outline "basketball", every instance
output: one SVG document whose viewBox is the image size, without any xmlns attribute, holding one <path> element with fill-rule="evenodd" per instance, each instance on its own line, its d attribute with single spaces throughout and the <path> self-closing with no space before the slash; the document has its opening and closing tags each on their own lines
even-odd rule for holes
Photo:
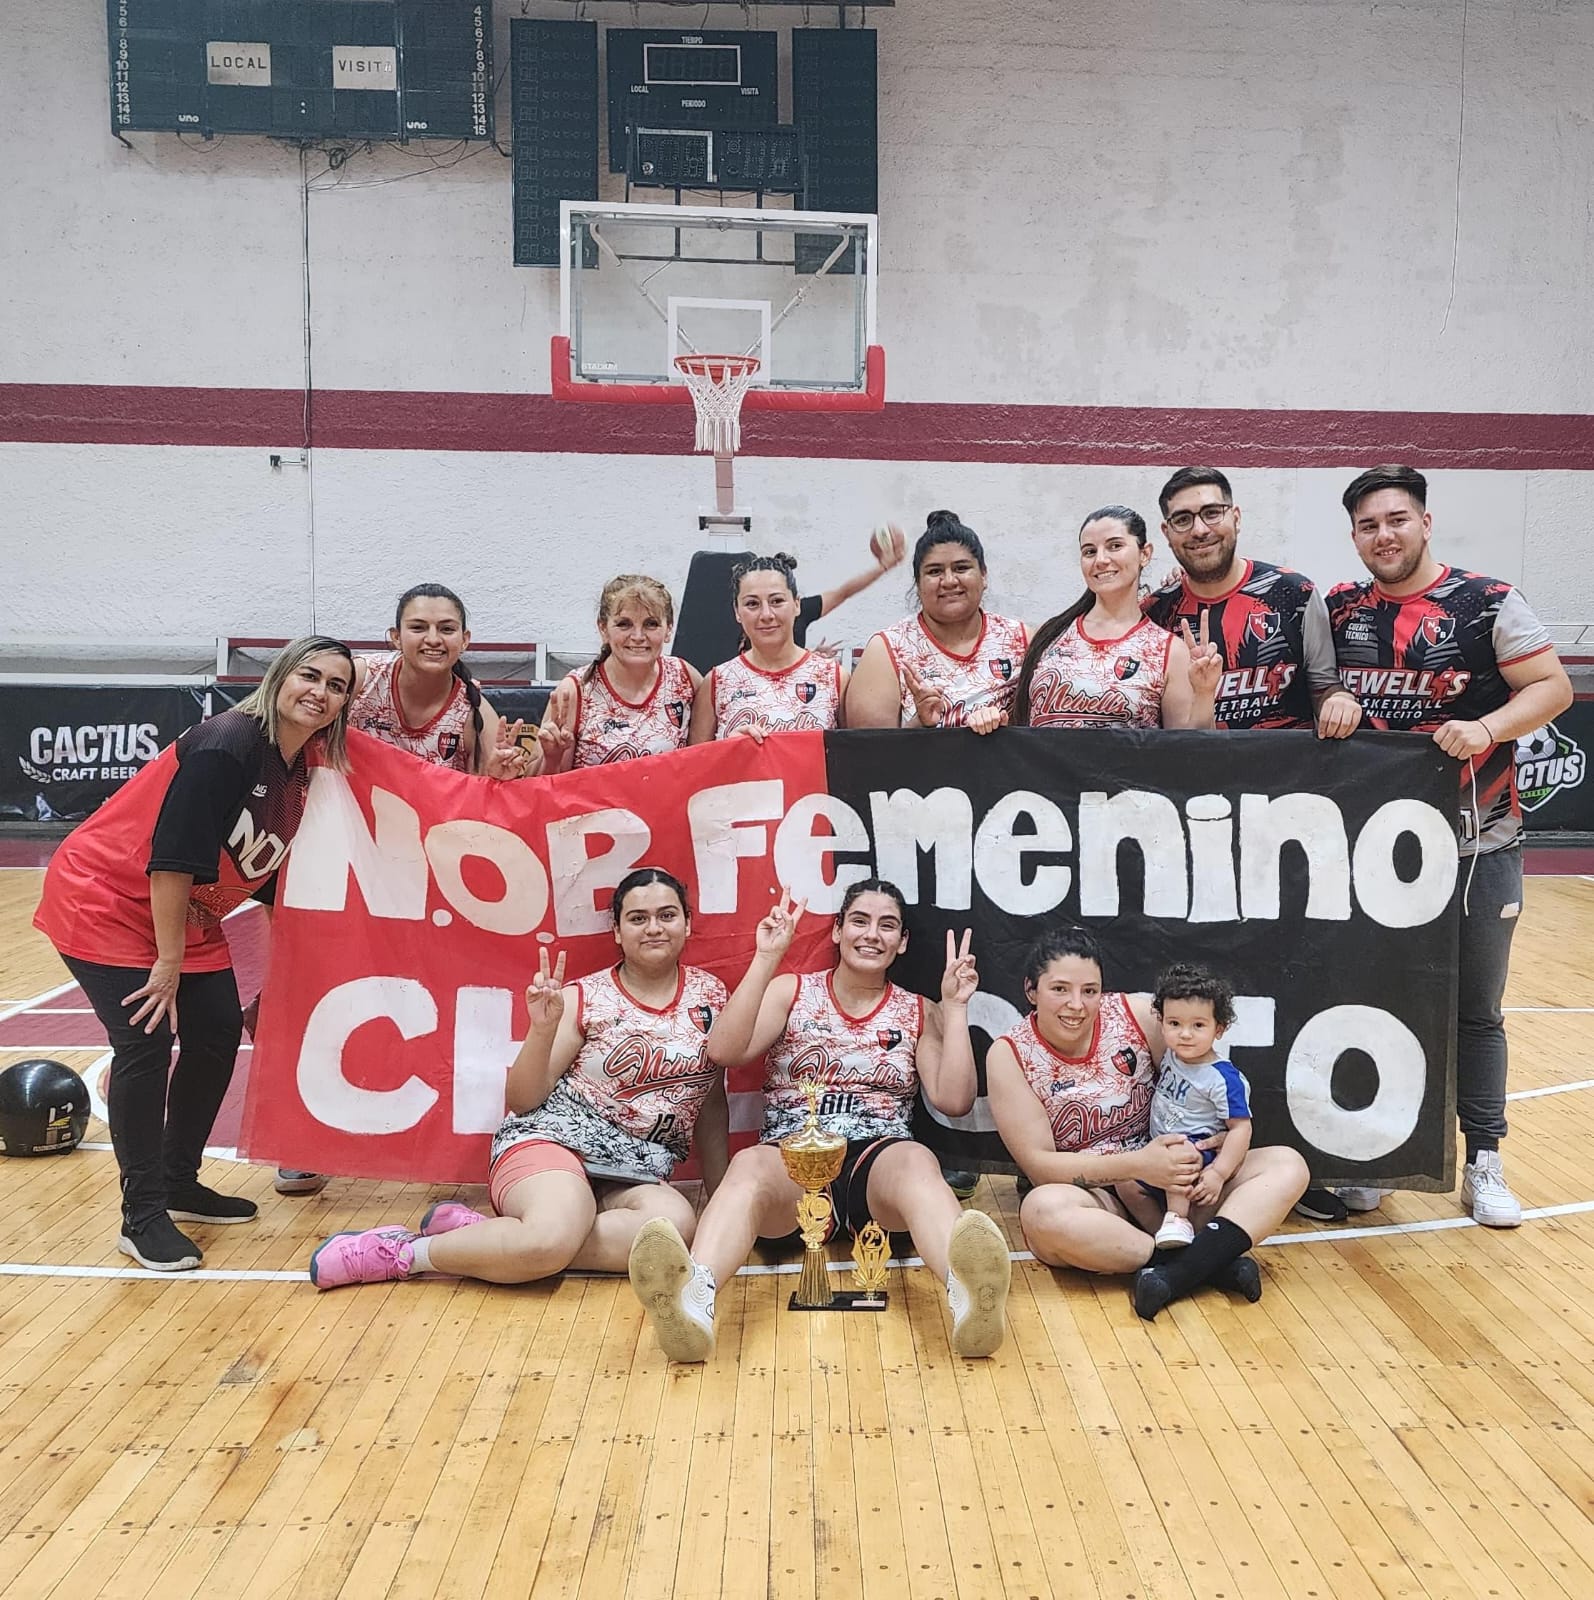
<svg viewBox="0 0 1594 1600">
<path fill-rule="evenodd" d="M 30 1156 L 62 1153 L 74 1149 L 85 1137 L 90 1111 L 90 1096 L 81 1076 L 61 1062 L 38 1058 L 17 1062 L 0 1073 L 0 1154 Z"/>
<path fill-rule="evenodd" d="M 870 542 L 871 551 L 881 566 L 893 566 L 905 556 L 907 545 L 906 536 L 902 529 L 893 524 L 881 524 L 874 529 Z"/>
</svg>

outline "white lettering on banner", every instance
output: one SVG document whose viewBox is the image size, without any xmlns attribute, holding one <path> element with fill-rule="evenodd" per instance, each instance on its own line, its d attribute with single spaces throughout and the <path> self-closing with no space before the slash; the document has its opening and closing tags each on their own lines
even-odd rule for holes
<svg viewBox="0 0 1594 1600">
<path fill-rule="evenodd" d="M 1285 1088 L 1291 1117 L 1300 1136 L 1329 1156 L 1359 1161 L 1372 1161 L 1398 1150 L 1416 1130 L 1427 1076 L 1427 1064 L 1421 1043 L 1405 1024 L 1383 1009 L 1358 1005 L 1341 1005 L 1313 1015 L 1302 1027 L 1291 1045 L 1285 1069 Z M 1370 1057 L 1377 1073 L 1378 1089 L 1369 1105 L 1353 1110 L 1337 1104 L 1332 1093 L 1332 1077 L 1337 1060 L 1354 1049 Z"/>
<path fill-rule="evenodd" d="M 1187 915 L 1188 892 L 1185 880 L 1185 835 L 1176 806 L 1167 796 L 1129 789 L 1110 796 L 1103 792 L 1084 792 L 1079 796 L 1080 858 L 1080 916 L 1116 916 L 1119 912 L 1118 846 L 1124 839 L 1132 839 L 1139 846 L 1145 863 L 1144 909 L 1147 916 L 1180 919 Z"/>
<path fill-rule="evenodd" d="M 653 838 L 647 824 L 637 814 L 619 807 L 558 820 L 546 827 L 550 873 L 554 886 L 557 932 L 564 937 L 600 933 L 613 925 L 605 891 L 612 891 L 627 874 L 643 862 Z M 611 849 L 593 857 L 587 850 L 587 841 L 592 835 L 612 839 Z"/>
<path fill-rule="evenodd" d="M 1276 920 L 1280 914 L 1280 865 L 1284 844 L 1293 842 L 1304 852 L 1309 872 L 1305 917 L 1317 920 L 1345 921 L 1350 919 L 1350 860 L 1344 820 L 1338 806 L 1324 795 L 1293 793 L 1281 796 L 1245 794 L 1240 799 L 1242 849 L 1240 861 L 1241 915 L 1248 919 Z"/>
<path fill-rule="evenodd" d="M 776 830 L 774 856 L 775 874 L 780 883 L 789 888 L 794 899 L 806 901 L 809 912 L 832 916 L 838 912 L 848 886 L 871 875 L 866 864 L 835 863 L 832 880 L 827 883 L 824 870 L 826 859 L 837 853 L 867 852 L 871 846 L 868 833 L 857 813 L 843 801 L 826 793 L 812 793 L 797 799 Z M 828 835 L 814 835 L 813 823 L 822 817 L 830 826 Z"/>
<path fill-rule="evenodd" d="M 351 1083 L 342 1072 L 343 1047 L 355 1030 L 378 1019 L 392 1022 L 406 1042 L 436 1030 L 438 1009 L 426 986 L 415 980 L 393 977 L 366 977 L 339 985 L 320 998 L 305 1027 L 296 1070 L 297 1089 L 306 1108 L 322 1125 L 350 1133 L 380 1135 L 401 1132 L 417 1125 L 439 1099 L 438 1092 L 413 1075 L 396 1089 L 370 1090 Z"/>
<path fill-rule="evenodd" d="M 1450 901 L 1459 868 L 1459 857 L 1452 845 L 1453 835 L 1442 817 L 1431 807 L 1409 798 L 1388 801 L 1372 815 L 1355 842 L 1352 870 L 1358 901 L 1365 913 L 1388 928 L 1418 927 L 1436 919 Z M 1405 881 L 1396 872 L 1392 853 L 1401 836 L 1409 834 L 1416 838 L 1421 848 L 1421 864 L 1417 878 Z"/>
<path fill-rule="evenodd" d="M 877 875 L 902 889 L 910 905 L 920 900 L 919 852 L 932 852 L 936 867 L 931 902 L 946 911 L 970 908 L 973 867 L 973 818 L 971 798 L 965 791 L 944 786 L 923 797 L 910 790 L 876 791 L 869 794 Z"/>
<path fill-rule="evenodd" d="M 1231 922 L 1239 920 L 1234 869 L 1232 812 L 1229 800 L 1221 795 L 1190 796 L 1184 806 L 1188 820 L 1192 879 L 1192 897 L 1189 916 L 1192 922 Z"/>
<path fill-rule="evenodd" d="M 920 851 L 934 855 L 934 903 L 951 911 L 970 907 L 972 878 L 995 907 L 1014 915 L 1045 915 L 1065 902 L 1074 882 L 1073 868 L 1045 857 L 1078 853 L 1078 915 L 1092 919 L 1120 914 L 1119 847 L 1132 842 L 1144 862 L 1144 915 L 1211 924 L 1281 918 L 1281 859 L 1287 847 L 1298 848 L 1307 867 L 1305 917 L 1321 921 L 1348 921 L 1353 900 L 1384 928 L 1411 928 L 1433 922 L 1448 906 L 1459 870 L 1452 825 L 1437 808 L 1409 798 L 1381 805 L 1353 842 L 1339 807 L 1325 796 L 1307 793 L 1189 796 L 1181 810 L 1168 796 L 1150 791 L 1083 792 L 1074 824 L 1058 803 L 1028 789 L 1003 794 L 977 822 L 970 797 L 956 789 L 875 791 L 869 796 L 873 835 L 858 811 L 837 796 L 809 792 L 788 803 L 781 780 L 763 779 L 701 788 L 685 802 L 702 914 L 735 913 L 741 900 L 740 862 L 772 858 L 776 876 L 819 913 L 834 912 L 847 886 L 874 870 L 901 884 L 910 901 L 921 902 Z M 600 933 L 609 925 L 604 898 L 646 855 L 653 841 L 648 823 L 628 809 L 607 807 L 545 824 L 541 844 L 502 827 L 469 819 L 440 823 L 422 841 L 416 811 L 396 796 L 372 786 L 373 831 L 342 775 L 318 768 L 286 875 L 282 904 L 301 910 L 342 911 L 352 876 L 372 916 L 414 921 L 425 918 L 432 884 L 457 914 L 479 928 L 514 936 L 540 928 L 551 901 L 561 937 Z M 504 879 L 503 896 L 484 900 L 464 884 L 459 863 L 469 854 L 493 863 Z M 1409 879 L 1395 869 L 1396 847 L 1408 836 L 1417 845 Z M 612 840 L 609 850 L 590 856 L 587 841 L 594 835 Z M 875 865 L 829 859 L 872 852 Z"/>
<path fill-rule="evenodd" d="M 104 763 L 127 763 L 152 760 L 159 752 L 159 729 L 155 723 L 85 725 L 74 729 L 68 726 L 32 728 L 29 737 L 29 753 L 34 766 L 91 767 Z"/>
<path fill-rule="evenodd" d="M 756 858 L 769 854 L 769 830 L 749 824 L 779 820 L 785 812 L 784 786 L 780 780 L 758 780 L 712 787 L 694 794 L 687 803 L 687 815 L 693 843 L 700 914 L 734 913 L 739 899 L 738 862 L 744 858 Z"/>
<path fill-rule="evenodd" d="M 504 988 L 468 987 L 458 990 L 454 1027 L 452 1130 L 457 1135 L 492 1134 L 504 1118 L 506 1078 L 522 1043 L 513 1037 L 513 992 Z"/>
<path fill-rule="evenodd" d="M 281 893 L 283 906 L 309 910 L 343 912 L 351 873 L 371 916 L 416 921 L 426 916 L 428 889 L 427 865 L 416 810 L 390 792 L 373 786 L 370 792 L 375 825 L 374 837 L 344 775 L 328 768 L 318 768 L 312 776 L 308 797 Z"/>
<path fill-rule="evenodd" d="M 543 920 L 548 905 L 549 885 L 546 870 L 529 845 L 516 834 L 481 820 L 462 819 L 436 824 L 426 833 L 425 850 L 439 888 L 451 905 L 479 928 L 511 937 L 533 932 Z M 475 894 L 464 881 L 461 864 L 468 858 L 490 861 L 503 881 L 503 895 L 488 901 Z"/>
<path fill-rule="evenodd" d="M 1066 898 L 1072 877 L 1069 867 L 1058 865 L 1036 865 L 1029 883 L 1025 883 L 1026 854 L 1042 852 L 1061 853 L 1072 849 L 1072 835 L 1066 817 L 1054 803 L 1039 794 L 1022 790 L 1009 793 L 996 803 L 982 820 L 975 835 L 974 854 L 975 869 L 983 892 L 1000 908 L 1014 914 L 1039 914 L 1052 909 Z M 1034 833 L 1017 834 L 1013 825 L 1021 815 L 1034 822 Z"/>
</svg>

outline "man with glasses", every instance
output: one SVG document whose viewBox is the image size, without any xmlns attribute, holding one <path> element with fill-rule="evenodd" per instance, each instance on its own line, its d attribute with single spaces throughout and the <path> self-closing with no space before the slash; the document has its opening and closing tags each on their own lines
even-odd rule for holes
<svg viewBox="0 0 1594 1600">
<path fill-rule="evenodd" d="M 1217 644 L 1223 665 L 1215 706 L 1215 726 L 1230 729 L 1314 729 L 1320 738 L 1341 739 L 1353 732 L 1361 719 L 1361 705 L 1340 683 L 1328 614 L 1322 594 L 1304 574 L 1266 562 L 1242 558 L 1236 549 L 1242 514 L 1225 474 L 1212 467 L 1184 467 L 1174 473 L 1160 491 L 1161 529 L 1182 571 L 1143 600 L 1142 611 L 1158 625 L 1174 633 L 1185 620 L 1195 632 L 1205 612 L 1209 638 Z M 1296 1212 L 1317 1221 L 1344 1221 L 1350 1208 L 1372 1209 L 1382 1196 L 1375 1190 L 1334 1191 L 1312 1188 L 1298 1202 Z"/>
</svg>

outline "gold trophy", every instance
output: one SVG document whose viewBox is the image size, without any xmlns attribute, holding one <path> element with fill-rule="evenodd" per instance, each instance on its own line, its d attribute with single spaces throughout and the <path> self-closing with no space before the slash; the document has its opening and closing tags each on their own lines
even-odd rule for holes
<svg viewBox="0 0 1594 1600">
<path fill-rule="evenodd" d="M 842 1134 L 821 1130 L 818 1120 L 819 1083 L 810 1081 L 801 1085 L 810 1105 L 802 1128 L 780 1141 L 781 1156 L 789 1176 L 804 1190 L 796 1212 L 805 1249 L 798 1285 L 789 1302 L 789 1310 L 885 1309 L 886 1296 L 883 1291 L 886 1242 L 876 1223 L 868 1224 L 852 1252 L 858 1267 L 859 1290 L 837 1292 L 831 1288 L 824 1242 L 834 1208 L 826 1189 L 842 1170 L 848 1143 Z"/>
</svg>

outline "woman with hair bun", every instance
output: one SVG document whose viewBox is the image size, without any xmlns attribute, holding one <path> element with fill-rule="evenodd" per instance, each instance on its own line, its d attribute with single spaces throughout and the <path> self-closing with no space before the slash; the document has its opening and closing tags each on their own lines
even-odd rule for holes
<svg viewBox="0 0 1594 1600">
<path fill-rule="evenodd" d="M 466 609 L 457 594 L 439 583 L 421 583 L 400 595 L 388 639 L 395 653 L 385 657 L 355 659 L 355 696 L 349 724 L 421 759 L 465 772 L 516 779 L 537 768 L 538 758 L 523 751 L 517 742 L 521 724 L 507 726 L 483 697 L 463 656 L 470 640 Z"/>
<path fill-rule="evenodd" d="M 847 692 L 847 720 L 850 727 L 968 727 L 985 734 L 1004 724 L 1029 639 L 1023 622 L 985 612 L 983 605 L 988 573 L 980 537 L 948 509 L 931 512 L 913 553 L 913 569 L 920 610 L 870 638 Z"/>
<path fill-rule="evenodd" d="M 539 733 L 544 774 L 606 764 L 672 751 L 686 744 L 701 677 L 687 661 L 664 652 L 676 619 L 670 591 L 656 579 L 640 574 L 622 574 L 608 581 L 601 594 L 597 616 L 600 653 L 586 668 L 568 675 L 553 691 Z"/>
<path fill-rule="evenodd" d="M 1113 505 L 1092 512 L 1079 530 L 1080 563 L 1088 589 L 1076 602 L 1044 624 L 1031 641 L 1018 677 L 1011 719 L 1015 725 L 1080 728 L 1122 726 L 1149 728 L 1213 728 L 1214 698 L 1223 665 L 1216 645 L 1208 640 L 1205 612 L 1196 637 L 1184 622 L 1181 637 L 1159 628 L 1140 613 L 1140 577 L 1152 557 L 1143 517 L 1129 507 Z"/>
<path fill-rule="evenodd" d="M 796 644 L 793 633 L 799 598 L 793 573 L 797 563 L 794 556 L 781 553 L 753 557 L 734 568 L 733 613 L 743 632 L 743 648 L 735 658 L 712 669 L 693 707 L 689 743 L 696 744 L 743 734 L 761 742 L 768 733 L 801 730 L 827 730 L 841 726 L 846 671 L 836 661 Z"/>
<path fill-rule="evenodd" d="M 567 1269 L 624 1272 L 633 1239 L 648 1219 L 665 1218 L 686 1238 L 693 1234 L 694 1207 L 668 1180 L 688 1151 L 699 1115 L 724 1074 L 707 1053 L 708 1035 L 727 1000 L 720 980 L 680 961 L 692 927 L 685 886 L 664 869 L 643 866 L 618 884 L 610 904 L 619 959 L 614 966 L 565 984 L 564 959 L 539 950 L 539 970 L 526 993 L 529 1029 L 507 1076 L 505 1118 L 493 1141 L 488 1183 L 493 1216 L 487 1217 L 454 1200 L 431 1206 L 417 1231 L 391 1226 L 332 1236 L 313 1253 L 309 1278 L 320 1289 L 409 1278 L 429 1271 L 505 1284 L 534 1281 Z"/>
</svg>

